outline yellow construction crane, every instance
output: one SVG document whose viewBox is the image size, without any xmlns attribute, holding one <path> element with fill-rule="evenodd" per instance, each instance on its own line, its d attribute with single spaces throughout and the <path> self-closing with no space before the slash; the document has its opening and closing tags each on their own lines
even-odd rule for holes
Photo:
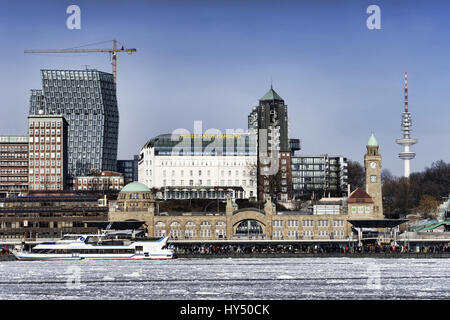
<svg viewBox="0 0 450 320">
<path fill-rule="evenodd" d="M 136 48 L 127 49 L 122 46 L 121 48 L 117 48 L 117 41 L 112 39 L 113 45 L 112 49 L 108 48 L 100 49 L 57 49 L 35 50 L 25 50 L 24 53 L 88 53 L 103 52 L 107 52 L 111 54 L 112 62 L 112 72 L 114 76 L 114 81 L 117 85 L 117 53 L 122 52 L 126 52 L 129 54 L 136 52 Z"/>
</svg>

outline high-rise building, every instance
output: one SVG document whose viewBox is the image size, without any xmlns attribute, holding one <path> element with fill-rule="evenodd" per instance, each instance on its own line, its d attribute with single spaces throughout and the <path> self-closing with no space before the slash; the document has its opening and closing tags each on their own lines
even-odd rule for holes
<svg viewBox="0 0 450 320">
<path fill-rule="evenodd" d="M 101 171 L 116 171 L 119 119 L 115 85 L 113 75 L 93 69 L 84 70 L 41 70 L 42 90 L 31 90 L 29 115 L 37 115 L 40 109 L 44 110 L 44 115 L 62 115 L 68 121 L 68 175 L 72 177 L 89 174 L 92 170 Z"/>
<path fill-rule="evenodd" d="M 399 158 L 403 160 L 404 164 L 404 177 L 409 177 L 410 173 L 410 161 L 415 157 L 415 153 L 410 151 L 410 146 L 416 144 L 419 140 L 411 138 L 410 133 L 412 124 L 412 120 L 411 115 L 408 109 L 408 96 L 407 77 L 407 73 L 405 73 L 404 99 L 404 111 L 402 114 L 402 121 L 401 126 L 402 128 L 403 138 L 399 139 L 396 139 L 396 143 L 403 146 L 403 152 L 399 152 Z"/>
<path fill-rule="evenodd" d="M 272 85 L 270 89 L 259 101 L 259 105 L 254 107 L 248 118 L 248 131 L 258 132 L 258 200 L 264 200 L 270 197 L 276 200 L 286 201 L 291 198 L 292 191 L 291 168 L 291 146 L 288 136 L 288 119 L 287 106 L 282 98 L 275 92 Z"/>
<path fill-rule="evenodd" d="M 67 128 L 68 124 L 62 115 L 47 115 L 41 114 L 39 115 L 31 115 L 28 117 L 29 141 L 29 174 L 28 178 L 29 184 L 29 190 L 62 190 L 66 189 L 67 183 Z"/>
<path fill-rule="evenodd" d="M 17 195 L 28 191 L 28 142 L 29 140 L 27 136 L 0 136 L 0 197 L 6 197 L 13 194 Z"/>
</svg>

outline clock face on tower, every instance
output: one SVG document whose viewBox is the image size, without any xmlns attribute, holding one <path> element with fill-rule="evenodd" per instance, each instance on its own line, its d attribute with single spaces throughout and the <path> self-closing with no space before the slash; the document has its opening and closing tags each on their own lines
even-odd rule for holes
<svg viewBox="0 0 450 320">
<path fill-rule="evenodd" d="M 376 168 L 377 165 L 376 162 L 370 162 L 370 167 L 372 168 Z"/>
</svg>

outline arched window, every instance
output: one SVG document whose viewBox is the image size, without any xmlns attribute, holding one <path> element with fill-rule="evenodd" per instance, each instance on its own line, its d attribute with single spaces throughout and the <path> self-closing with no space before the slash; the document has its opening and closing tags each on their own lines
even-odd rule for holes
<svg viewBox="0 0 450 320">
<path fill-rule="evenodd" d="M 223 221 L 219 221 L 216 223 L 216 227 L 225 227 L 226 225 L 227 224 Z"/>
<path fill-rule="evenodd" d="M 158 221 L 155 225 L 155 227 L 165 227 L 166 226 L 164 222 Z"/>
<path fill-rule="evenodd" d="M 247 235 L 252 236 L 261 235 L 263 232 L 262 228 L 259 222 L 255 220 L 249 219 L 243 221 L 237 226 L 236 230 L 236 234 L 243 235 Z"/>
<path fill-rule="evenodd" d="M 192 221 L 188 221 L 185 225 L 185 227 L 192 227 L 190 228 L 195 227 L 195 223 Z"/>
<path fill-rule="evenodd" d="M 204 222 L 201 222 L 200 226 L 203 227 L 211 227 L 211 223 L 207 221 L 202 221 Z"/>
<path fill-rule="evenodd" d="M 176 228 L 181 226 L 179 222 L 175 221 L 171 223 L 170 226 L 172 228 Z"/>
</svg>

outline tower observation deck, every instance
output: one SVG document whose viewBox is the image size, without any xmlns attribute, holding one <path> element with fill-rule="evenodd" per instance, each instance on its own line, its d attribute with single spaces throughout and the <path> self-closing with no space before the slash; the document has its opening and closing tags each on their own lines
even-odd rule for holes
<svg viewBox="0 0 450 320">
<path fill-rule="evenodd" d="M 410 137 L 412 122 L 411 115 L 408 109 L 408 97 L 407 78 L 407 74 L 405 71 L 404 106 L 404 111 L 402 114 L 401 130 L 403 134 L 403 138 L 399 139 L 396 139 L 396 143 L 403 146 L 403 152 L 399 152 L 399 158 L 404 161 L 404 177 L 409 177 L 410 173 L 410 160 L 414 158 L 416 154 L 410 151 L 410 146 L 415 144 L 419 141 Z"/>
</svg>

